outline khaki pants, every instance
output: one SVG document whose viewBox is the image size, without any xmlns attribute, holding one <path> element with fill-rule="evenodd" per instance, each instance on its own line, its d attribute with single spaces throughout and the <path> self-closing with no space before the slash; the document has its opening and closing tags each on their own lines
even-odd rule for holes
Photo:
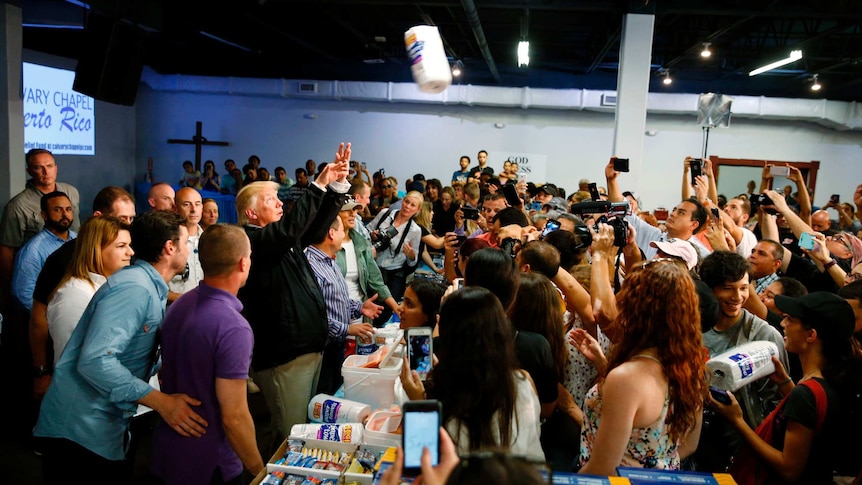
<svg viewBox="0 0 862 485">
<path fill-rule="evenodd" d="M 311 353 L 302 355 L 287 363 L 273 368 L 265 369 L 255 372 L 254 380 L 260 387 L 271 416 L 271 431 L 277 435 L 272 438 L 278 443 L 289 436 L 291 428 L 294 424 L 307 423 L 307 408 L 310 401 L 314 397 L 321 368 L 322 353 Z"/>
</svg>

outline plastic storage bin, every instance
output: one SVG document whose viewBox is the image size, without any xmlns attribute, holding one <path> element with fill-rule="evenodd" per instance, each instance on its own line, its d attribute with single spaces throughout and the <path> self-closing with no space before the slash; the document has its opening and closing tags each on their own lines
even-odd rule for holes
<svg viewBox="0 0 862 485">
<path fill-rule="evenodd" d="M 395 401 L 395 382 L 400 376 L 403 360 L 400 352 L 394 352 L 391 358 L 386 359 L 381 368 L 366 368 L 356 367 L 366 360 L 366 356 L 354 355 L 347 357 L 342 366 L 342 375 L 344 379 L 343 390 L 345 399 L 367 404 L 371 407 L 372 412 L 379 409 L 388 409 Z"/>
</svg>

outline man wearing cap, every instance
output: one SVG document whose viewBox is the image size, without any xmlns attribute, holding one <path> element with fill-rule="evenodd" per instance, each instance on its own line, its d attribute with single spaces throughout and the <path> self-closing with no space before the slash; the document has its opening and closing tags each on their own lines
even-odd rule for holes
<svg viewBox="0 0 862 485">
<path fill-rule="evenodd" d="M 703 332 L 703 345 L 712 357 L 743 344 L 754 341 L 771 341 L 777 346 L 779 359 L 785 368 L 789 368 L 783 337 L 780 332 L 763 320 L 748 312 L 743 306 L 749 297 L 749 263 L 735 252 L 717 251 L 704 258 L 700 271 L 701 278 L 712 291 L 719 304 L 719 313 L 715 326 Z M 725 469 L 734 450 L 741 441 L 741 435 L 724 421 L 713 421 L 708 432 L 703 434 L 694 460 L 706 470 Z M 741 406 L 744 420 L 754 430 L 780 401 L 782 397 L 779 387 L 766 376 L 734 392 Z"/>
<path fill-rule="evenodd" d="M 628 200 L 631 208 L 631 213 L 636 215 L 639 211 L 639 202 L 637 194 L 631 191 L 625 191 L 621 193 L 625 199 Z"/>
<path fill-rule="evenodd" d="M 327 230 L 314 240 L 305 248 L 304 252 L 325 300 L 328 325 L 328 331 L 317 389 L 318 393 L 334 395 L 341 385 L 341 366 L 344 360 L 344 344 L 348 334 L 369 341 L 373 336 L 375 328 L 368 322 L 350 323 L 364 316 L 375 319 L 381 312 L 383 308 L 373 302 L 379 297 L 376 293 L 364 301 L 351 299 L 346 281 L 336 260 L 346 235 L 345 226 L 341 217 L 336 217 Z M 342 204 L 342 211 L 352 211 L 356 204 Z"/>
<path fill-rule="evenodd" d="M 543 204 L 543 209 L 548 210 L 553 210 L 557 211 L 561 213 L 568 213 L 569 209 L 568 205 L 565 200 L 561 197 L 552 197 L 549 201 Z"/>
<path fill-rule="evenodd" d="M 542 202 L 543 205 L 549 203 L 555 197 L 559 197 L 559 193 L 556 186 L 550 183 L 546 183 L 536 188 L 535 195 L 533 195 L 532 200 Z"/>
</svg>

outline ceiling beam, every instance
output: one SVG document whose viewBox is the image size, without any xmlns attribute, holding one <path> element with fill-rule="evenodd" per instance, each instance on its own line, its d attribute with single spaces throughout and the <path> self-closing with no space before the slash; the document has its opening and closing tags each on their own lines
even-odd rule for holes
<svg viewBox="0 0 862 485">
<path fill-rule="evenodd" d="M 489 48 L 478 14 L 476 7 L 473 0 L 462 0 L 462 5 L 466 13 L 478 45 L 490 72 L 495 81 L 499 83 L 501 80 L 500 75 L 495 62 Z"/>
</svg>

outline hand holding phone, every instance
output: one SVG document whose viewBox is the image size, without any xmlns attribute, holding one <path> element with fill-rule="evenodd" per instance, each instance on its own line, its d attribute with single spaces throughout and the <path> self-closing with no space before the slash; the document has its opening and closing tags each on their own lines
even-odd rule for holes
<svg viewBox="0 0 862 485">
<path fill-rule="evenodd" d="M 421 380 L 425 381 L 433 366 L 432 358 L 433 352 L 433 348 L 432 331 L 431 327 L 412 327 L 407 329 L 406 334 L 408 361 L 410 365 L 410 369 L 417 371 Z M 458 279 L 463 287 L 463 279 L 458 278 L 454 283 L 459 290 Z"/>
<path fill-rule="evenodd" d="M 694 186 L 696 182 L 696 177 L 703 175 L 703 160 L 698 158 L 699 159 L 692 159 L 689 161 L 690 167 L 691 181 L 691 185 Z"/>
<path fill-rule="evenodd" d="M 810 251 L 814 249 L 815 245 L 815 241 L 810 233 L 805 232 L 800 234 L 798 242 L 798 246 L 802 249 L 808 250 Z"/>
<path fill-rule="evenodd" d="M 437 466 L 440 460 L 440 436 L 439 429 L 441 425 L 442 406 L 438 400 L 419 400 L 405 402 L 403 406 L 403 423 L 402 446 L 404 454 L 404 476 L 418 476 L 421 472 L 421 460 L 424 448 L 428 448 L 431 456 L 431 466 Z"/>
<path fill-rule="evenodd" d="M 601 200 L 601 197 L 599 192 L 598 191 L 597 183 L 593 182 L 588 184 L 588 186 L 591 197 L 593 201 L 597 201 Z"/>
<path fill-rule="evenodd" d="M 471 220 L 478 220 L 479 216 L 479 210 L 475 208 L 467 207 L 462 207 L 461 210 L 463 214 L 464 219 Z"/>
<path fill-rule="evenodd" d="M 630 169 L 629 164 L 629 158 L 620 158 L 614 157 L 613 163 L 614 171 L 623 172 L 629 172 Z M 598 200 L 597 198 L 593 200 Z"/>
<path fill-rule="evenodd" d="M 790 174 L 790 167 L 786 166 L 779 166 L 771 165 L 770 168 L 770 172 L 773 176 L 777 176 L 788 177 Z"/>
<path fill-rule="evenodd" d="M 507 183 L 501 187 L 501 190 L 504 195 L 507 202 L 509 206 L 514 207 L 519 207 L 523 204 L 517 192 L 515 185 Z"/>
<path fill-rule="evenodd" d="M 722 389 L 717 388 L 713 386 L 709 386 L 709 391 L 712 397 L 717 401 L 725 405 L 729 405 L 733 403 L 727 391 Z"/>
</svg>

